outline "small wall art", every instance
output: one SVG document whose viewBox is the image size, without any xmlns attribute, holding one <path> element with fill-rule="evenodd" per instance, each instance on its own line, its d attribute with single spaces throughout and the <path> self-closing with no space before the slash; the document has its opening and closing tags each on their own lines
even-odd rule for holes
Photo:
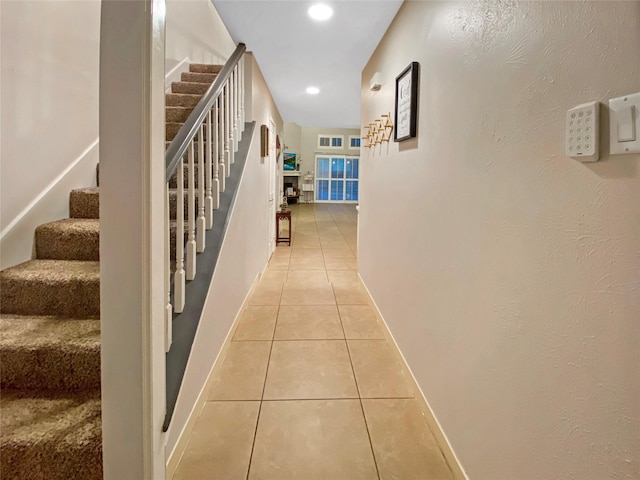
<svg viewBox="0 0 640 480">
<path fill-rule="evenodd" d="M 261 129 L 261 157 L 267 157 L 269 154 L 269 131 L 267 126 L 262 124 Z"/>
<path fill-rule="evenodd" d="M 413 62 L 396 77 L 395 108 L 395 121 L 394 142 L 400 142 L 417 136 L 417 118 L 418 100 L 419 62 Z"/>
</svg>

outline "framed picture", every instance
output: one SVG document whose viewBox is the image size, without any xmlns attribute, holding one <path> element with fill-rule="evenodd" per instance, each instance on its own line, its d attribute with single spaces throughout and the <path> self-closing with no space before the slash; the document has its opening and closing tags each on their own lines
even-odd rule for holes
<svg viewBox="0 0 640 480">
<path fill-rule="evenodd" d="M 267 157 L 269 154 L 269 131 L 267 126 L 262 124 L 261 129 L 261 157 Z"/>
<path fill-rule="evenodd" d="M 417 136 L 417 119 L 418 97 L 418 84 L 419 62 L 413 62 L 396 77 L 395 110 L 394 125 L 395 123 L 394 138 L 394 142 L 400 142 Z"/>
</svg>

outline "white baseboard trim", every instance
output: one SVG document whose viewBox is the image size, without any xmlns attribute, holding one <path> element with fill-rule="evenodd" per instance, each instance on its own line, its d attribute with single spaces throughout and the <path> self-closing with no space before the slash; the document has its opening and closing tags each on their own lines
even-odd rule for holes
<svg viewBox="0 0 640 480">
<path fill-rule="evenodd" d="M 395 346 L 403 361 L 405 366 L 413 381 L 413 387 L 415 391 L 415 398 L 418 402 L 423 415 L 442 452 L 445 459 L 454 476 L 455 480 L 469 480 L 469 479 L 453 449 L 448 439 L 429 404 L 404 356 L 390 330 L 381 312 L 373 298 L 366 284 L 358 271 L 358 275 L 368 295 L 370 301 L 378 317 L 382 322 L 385 327 L 386 334 L 388 338 Z"/>
<path fill-rule="evenodd" d="M 188 56 L 181 61 L 172 69 L 165 75 L 165 92 L 170 94 L 171 86 L 172 82 L 179 82 L 181 79 L 181 73 L 188 71 L 191 61 Z"/>
<path fill-rule="evenodd" d="M 237 328 L 239 319 L 246 308 L 250 297 L 262 275 L 260 272 L 256 277 L 237 314 L 217 356 L 212 366 L 205 382 L 199 394 L 192 410 L 179 436 L 174 449 L 167 455 L 166 470 L 166 479 L 171 480 L 175 474 L 178 465 L 186 449 L 187 445 L 196 423 L 200 416 L 206 404 L 207 394 L 209 390 L 211 382 L 215 374 L 221 366 L 226 356 L 229 346 Z"/>
</svg>

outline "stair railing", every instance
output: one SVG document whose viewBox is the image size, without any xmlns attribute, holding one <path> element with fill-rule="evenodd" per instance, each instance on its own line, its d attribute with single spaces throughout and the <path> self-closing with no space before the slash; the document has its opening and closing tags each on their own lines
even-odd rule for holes
<svg viewBox="0 0 640 480">
<path fill-rule="evenodd" d="M 225 191 L 225 180 L 229 175 L 245 124 L 244 97 L 244 63 L 242 59 L 247 46 L 240 42 L 214 81 L 175 136 L 166 151 L 166 230 L 167 262 L 165 287 L 166 299 L 165 313 L 166 317 L 166 352 L 171 347 L 172 315 L 183 311 L 186 299 L 186 281 L 195 279 L 196 274 L 196 254 L 205 251 L 205 230 L 213 228 L 213 211 L 219 207 L 220 193 Z M 171 236 L 170 182 L 175 173 L 177 188 L 175 234 Z M 175 238 L 175 257 L 171 258 L 171 237 Z M 187 205 L 185 210 L 185 154 L 187 163 L 186 194 Z M 173 283 L 171 279 L 171 264 L 174 264 Z M 171 288 L 173 284 L 173 303 L 171 299 Z M 197 183 L 195 177 L 197 164 Z"/>
</svg>

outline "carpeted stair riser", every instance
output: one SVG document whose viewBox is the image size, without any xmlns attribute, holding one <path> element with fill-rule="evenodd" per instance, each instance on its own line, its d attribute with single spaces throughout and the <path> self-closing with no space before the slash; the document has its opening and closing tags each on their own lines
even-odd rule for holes
<svg viewBox="0 0 640 480">
<path fill-rule="evenodd" d="M 35 235 L 37 259 L 70 260 L 80 260 L 99 261 L 99 219 L 71 218 L 48 223 L 37 227 Z"/>
<path fill-rule="evenodd" d="M 185 82 L 172 82 L 171 93 L 192 94 L 204 95 L 211 85 L 207 83 Z"/>
<path fill-rule="evenodd" d="M 0 469 L 3 479 L 30 480 L 67 480 L 71 479 L 94 480 L 102 480 L 102 442 L 100 396 L 99 392 L 76 393 L 72 396 L 62 394 L 47 396 L 29 391 L 3 390 L 1 402 L 2 414 L 2 433 L 0 448 Z"/>
<path fill-rule="evenodd" d="M 165 95 L 165 103 L 167 107 L 187 107 L 192 108 L 196 106 L 202 96 L 203 95 L 197 94 L 185 94 L 171 93 Z"/>
<path fill-rule="evenodd" d="M 190 72 L 199 73 L 218 73 L 222 70 L 223 66 L 222 65 L 204 64 L 190 64 L 189 69 Z"/>
<path fill-rule="evenodd" d="M 181 82 L 202 83 L 212 84 L 218 74 L 207 73 L 183 72 L 181 75 Z"/>
<path fill-rule="evenodd" d="M 2 388 L 43 390 L 67 392 L 81 390 L 100 390 L 100 321 L 96 319 L 85 320 L 77 319 L 62 319 L 54 317 L 42 317 L 7 315 L 1 315 L 0 320 L 0 374 Z"/>
<path fill-rule="evenodd" d="M 170 122 L 165 122 L 165 136 L 167 141 L 172 141 L 175 137 L 182 126 L 183 122 L 182 123 Z M 208 132 L 205 127 L 203 138 L 204 141 L 206 141 L 208 137 Z M 212 131 L 212 136 L 215 141 L 215 131 Z M 196 141 L 199 137 L 199 132 L 195 137 Z M 194 146 L 198 143 L 196 142 Z"/>
<path fill-rule="evenodd" d="M 194 109 L 190 107 L 166 106 L 165 110 L 166 114 L 166 122 L 171 123 L 184 123 L 193 110 Z"/>
<path fill-rule="evenodd" d="M 0 311 L 3 313 L 25 315 L 53 315 L 66 318 L 98 318 L 100 311 L 99 262 L 84 261 L 32 260 L 0 272 Z"/>
<path fill-rule="evenodd" d="M 98 188 L 85 188 L 81 189 L 76 189 L 71 191 L 69 201 L 70 218 L 99 219 L 99 192 Z"/>
</svg>

